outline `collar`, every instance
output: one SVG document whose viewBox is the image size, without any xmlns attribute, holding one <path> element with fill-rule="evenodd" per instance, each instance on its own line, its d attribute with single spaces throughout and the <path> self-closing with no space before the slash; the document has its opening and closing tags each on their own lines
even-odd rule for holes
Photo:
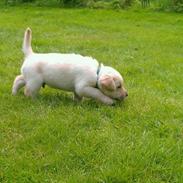
<svg viewBox="0 0 183 183">
<path fill-rule="evenodd" d="M 95 88 L 99 88 L 98 83 L 99 78 L 99 74 L 101 70 L 101 63 L 99 63 L 98 66 L 96 74 L 97 74 L 97 79 Z"/>
</svg>

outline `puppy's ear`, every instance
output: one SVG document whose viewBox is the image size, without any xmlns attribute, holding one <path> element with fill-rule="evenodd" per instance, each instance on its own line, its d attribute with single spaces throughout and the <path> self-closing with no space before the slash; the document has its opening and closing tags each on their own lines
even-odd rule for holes
<svg viewBox="0 0 183 183">
<path fill-rule="evenodd" d="M 116 90 L 115 81 L 114 83 L 113 77 L 112 77 L 108 75 L 104 75 L 106 76 L 101 76 L 101 78 L 99 79 L 101 87 L 109 91 L 113 91 Z"/>
</svg>

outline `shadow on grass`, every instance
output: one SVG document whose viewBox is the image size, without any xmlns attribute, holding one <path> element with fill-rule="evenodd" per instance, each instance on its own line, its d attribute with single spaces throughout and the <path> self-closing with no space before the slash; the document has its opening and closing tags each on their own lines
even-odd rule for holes
<svg viewBox="0 0 183 183">
<path fill-rule="evenodd" d="M 77 102 L 73 100 L 73 95 L 70 93 L 58 93 L 54 94 L 52 93 L 48 94 L 49 93 L 42 95 L 41 94 L 38 98 L 38 100 L 40 100 L 46 104 L 51 105 L 56 107 L 59 106 L 63 105 L 64 106 L 79 106 L 84 108 L 85 107 L 97 107 L 95 108 L 107 106 L 108 107 L 124 107 L 126 102 L 124 101 L 116 101 L 115 105 L 111 106 L 108 106 L 104 104 L 100 103 L 100 102 L 93 99 L 83 98 L 82 102 Z"/>
<path fill-rule="evenodd" d="M 24 96 L 23 92 L 21 91 L 16 97 L 15 95 L 16 100 L 18 99 L 19 104 L 22 100 L 22 104 L 27 106 L 36 107 L 41 106 L 39 105 L 46 107 L 44 108 L 50 107 L 48 108 L 53 108 L 55 109 L 60 107 L 69 108 L 77 108 L 91 110 L 101 108 L 103 109 L 108 108 L 114 109 L 115 108 L 119 108 L 123 109 L 127 108 L 128 104 L 128 100 L 121 101 L 117 101 L 114 106 L 108 106 L 97 101 L 93 99 L 83 98 L 82 102 L 77 102 L 73 100 L 73 95 L 72 93 L 60 91 L 55 93 L 54 91 L 39 94 L 36 99 L 33 99 L 33 100 Z"/>
</svg>

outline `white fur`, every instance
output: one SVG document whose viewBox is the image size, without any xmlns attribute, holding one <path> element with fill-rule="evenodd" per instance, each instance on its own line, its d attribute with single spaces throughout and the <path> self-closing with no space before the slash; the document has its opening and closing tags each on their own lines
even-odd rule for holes
<svg viewBox="0 0 183 183">
<path fill-rule="evenodd" d="M 13 85 L 12 92 L 15 95 L 21 87 L 25 86 L 25 95 L 28 96 L 35 97 L 38 92 L 43 84 L 44 83 L 51 87 L 74 92 L 75 100 L 80 100 L 84 97 L 94 98 L 106 104 L 111 105 L 114 103 L 114 99 L 121 99 L 128 95 L 127 93 L 123 86 L 122 86 L 120 90 L 115 86 L 120 84 L 123 85 L 123 80 L 121 75 L 117 71 L 110 67 L 104 66 L 102 65 L 99 75 L 98 84 L 99 88 L 96 88 L 97 78 L 97 71 L 99 64 L 96 60 L 90 57 L 83 56 L 76 54 L 60 54 L 54 53 L 42 54 L 38 54 L 33 52 L 31 46 L 31 30 L 28 28 L 25 32 L 23 44 L 23 51 L 25 55 L 25 59 L 23 64 L 21 68 L 21 75 L 16 77 Z M 108 86 L 112 84 L 114 85 L 112 92 Z M 111 81 L 108 80 L 111 78 L 115 79 Z"/>
</svg>

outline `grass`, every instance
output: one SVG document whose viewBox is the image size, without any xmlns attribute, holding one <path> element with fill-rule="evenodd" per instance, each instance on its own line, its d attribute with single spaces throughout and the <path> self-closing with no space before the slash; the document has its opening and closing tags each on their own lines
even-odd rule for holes
<svg viewBox="0 0 183 183">
<path fill-rule="evenodd" d="M 93 183 L 152 183 L 183 182 L 183 86 L 183 39 L 182 35 L 183 25 L 183 15 L 152 12 L 124 11 L 76 9 L 38 8 L 34 7 L 0 7 L 0 101 L 0 182 L 15 183 L 26 183 L 30 182 L 53 183 L 59 182 L 70 183 L 80 182 Z M 42 89 L 37 100 L 33 101 L 24 97 L 22 91 L 16 96 L 11 96 L 11 88 L 14 78 L 19 72 L 23 57 L 21 48 L 24 30 L 29 26 L 33 31 L 33 49 L 38 52 L 73 52 L 92 56 L 105 64 L 117 68 L 124 76 L 129 95 L 128 99 L 121 103 L 117 103 L 115 107 L 109 107 L 92 100 L 86 100 L 79 104 L 72 101 L 72 94 L 49 88 Z"/>
</svg>

